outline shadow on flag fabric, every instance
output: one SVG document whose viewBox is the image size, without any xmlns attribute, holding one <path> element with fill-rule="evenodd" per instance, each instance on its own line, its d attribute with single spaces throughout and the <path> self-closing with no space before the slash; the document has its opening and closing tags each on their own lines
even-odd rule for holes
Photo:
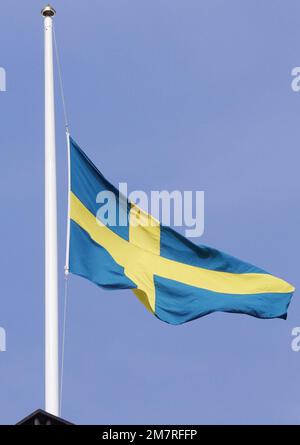
<svg viewBox="0 0 300 445">
<path fill-rule="evenodd" d="M 196 245 L 172 229 L 161 225 L 157 220 L 130 202 L 111 184 L 104 177 L 74 141 L 70 137 L 70 211 L 69 272 L 85 278 L 106 289 L 131 289 L 148 310 L 161 320 L 173 324 L 181 324 L 217 311 L 246 314 L 261 318 L 286 318 L 288 308 L 294 289 L 292 285 L 256 267 L 210 247 Z M 113 217 L 107 219 L 108 210 Z M 103 196 L 108 198 L 103 203 Z"/>
</svg>

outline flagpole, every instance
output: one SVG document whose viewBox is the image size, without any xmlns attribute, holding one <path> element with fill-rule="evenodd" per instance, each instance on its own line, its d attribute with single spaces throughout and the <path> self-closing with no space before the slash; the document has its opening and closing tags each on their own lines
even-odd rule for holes
<svg viewBox="0 0 300 445">
<path fill-rule="evenodd" d="M 55 117 L 54 94 L 53 61 L 53 40 L 52 19 L 55 14 L 54 8 L 48 5 L 41 12 L 44 18 L 45 70 L 45 410 L 50 413 L 57 416 L 59 415 L 59 369 L 58 346 L 58 288 L 57 265 L 57 213 L 56 190 L 56 159 L 55 136 Z"/>
</svg>

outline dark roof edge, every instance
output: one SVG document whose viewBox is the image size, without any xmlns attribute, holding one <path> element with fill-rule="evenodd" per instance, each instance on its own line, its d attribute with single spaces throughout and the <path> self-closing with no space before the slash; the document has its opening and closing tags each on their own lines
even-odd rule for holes
<svg viewBox="0 0 300 445">
<path fill-rule="evenodd" d="M 47 412 L 46 411 L 41 409 L 38 409 L 33 412 L 18 422 L 17 421 L 16 425 L 20 425 L 25 424 L 33 418 L 41 416 L 50 420 L 52 420 L 58 423 L 69 425 L 73 425 L 72 423 L 62 418 L 56 416 Z"/>
</svg>

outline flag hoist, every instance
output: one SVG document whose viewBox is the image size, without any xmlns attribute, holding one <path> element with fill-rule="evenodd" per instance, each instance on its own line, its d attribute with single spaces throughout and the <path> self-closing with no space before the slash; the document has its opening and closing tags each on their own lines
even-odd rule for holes
<svg viewBox="0 0 300 445">
<path fill-rule="evenodd" d="M 50 413 L 57 416 L 59 415 L 59 370 L 58 347 L 58 287 L 57 264 L 57 208 L 56 185 L 55 120 L 54 91 L 53 64 L 53 16 L 56 14 L 54 8 L 48 5 L 41 12 L 44 19 L 44 48 L 45 52 L 44 56 L 45 72 L 45 410 Z"/>
</svg>

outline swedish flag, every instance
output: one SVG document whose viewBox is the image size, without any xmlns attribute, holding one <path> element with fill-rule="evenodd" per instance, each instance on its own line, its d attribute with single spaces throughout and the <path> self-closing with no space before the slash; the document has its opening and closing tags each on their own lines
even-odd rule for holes
<svg viewBox="0 0 300 445">
<path fill-rule="evenodd" d="M 107 289 L 131 289 L 148 310 L 162 320 L 172 324 L 180 324 L 217 311 L 248 314 L 260 318 L 286 318 L 288 308 L 294 289 L 290 284 L 254 266 L 215 249 L 204 246 L 197 246 L 175 231 L 162 225 L 135 205 L 120 197 L 117 189 L 106 180 L 75 142 L 70 137 L 70 163 L 71 167 L 70 202 L 70 234 L 69 267 L 70 272 L 82 276 Z M 125 220 L 126 224 L 113 225 L 105 224 L 96 217 L 99 207 L 96 198 L 100 191 L 109 191 L 115 198 L 117 208 L 116 221 Z"/>
</svg>

